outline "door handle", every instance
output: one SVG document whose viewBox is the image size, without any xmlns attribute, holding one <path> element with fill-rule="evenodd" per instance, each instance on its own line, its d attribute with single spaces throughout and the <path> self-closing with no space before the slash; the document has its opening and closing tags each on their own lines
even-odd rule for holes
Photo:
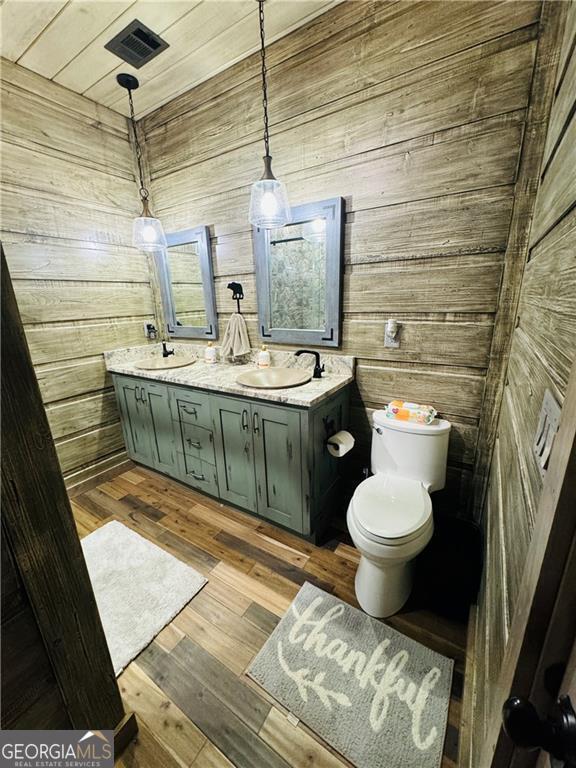
<svg viewBox="0 0 576 768">
<path fill-rule="evenodd" d="M 186 439 L 186 440 L 189 446 L 200 450 L 202 446 L 200 442 L 196 441 L 192 441 L 191 437 Z"/>
<path fill-rule="evenodd" d="M 535 708 L 526 698 L 512 697 L 505 702 L 502 712 L 502 717 L 504 730 L 511 740 L 517 747 L 528 750 L 542 749 L 558 759 L 565 762 L 565 768 L 576 768 L 576 713 L 573 708 L 569 696 L 560 696 L 550 715 L 547 720 L 541 720 Z"/>
<path fill-rule="evenodd" d="M 253 432 L 256 434 L 260 433 L 259 418 L 258 412 L 255 411 L 253 414 L 253 420 L 252 418 L 253 424 L 252 423 L 253 428 Z"/>
<path fill-rule="evenodd" d="M 247 409 L 243 409 L 241 417 L 241 422 L 242 430 L 244 431 L 248 431 L 249 427 L 248 422 L 248 413 Z"/>
</svg>

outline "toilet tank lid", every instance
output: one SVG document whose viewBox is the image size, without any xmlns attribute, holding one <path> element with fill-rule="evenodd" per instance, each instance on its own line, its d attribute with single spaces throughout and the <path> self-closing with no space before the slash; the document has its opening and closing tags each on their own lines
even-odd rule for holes
<svg viewBox="0 0 576 768">
<path fill-rule="evenodd" d="M 430 424 L 420 424 L 416 422 L 404 421 L 390 418 L 386 416 L 386 411 L 382 410 L 375 410 L 373 413 L 373 422 L 375 426 L 392 430 L 417 434 L 422 434 L 435 435 L 451 431 L 451 423 L 447 420 L 435 418 Z"/>
</svg>

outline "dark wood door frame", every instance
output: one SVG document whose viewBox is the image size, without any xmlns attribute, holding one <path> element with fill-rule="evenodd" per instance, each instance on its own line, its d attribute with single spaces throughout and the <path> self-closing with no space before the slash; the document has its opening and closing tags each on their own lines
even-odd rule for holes
<svg viewBox="0 0 576 768">
<path fill-rule="evenodd" d="M 31 359 L 1 243 L 1 318 L 2 454 L 1 461 L 3 526 L 41 634 L 73 728 L 78 729 L 115 729 L 118 748 L 137 732 L 135 716 L 126 716 L 73 517 L 72 512 Z"/>
</svg>

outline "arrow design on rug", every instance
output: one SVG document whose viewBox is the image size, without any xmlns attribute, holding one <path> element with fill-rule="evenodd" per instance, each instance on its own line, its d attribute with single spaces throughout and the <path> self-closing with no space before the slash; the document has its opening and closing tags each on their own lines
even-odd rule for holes
<svg viewBox="0 0 576 768">
<path fill-rule="evenodd" d="M 304 702 L 308 702 L 308 690 L 312 690 L 328 710 L 332 710 L 332 699 L 341 705 L 347 707 L 351 706 L 351 702 L 347 695 L 341 692 L 335 691 L 325 688 L 322 684 L 327 673 L 323 672 L 318 672 L 312 680 L 307 679 L 310 674 L 310 668 L 302 668 L 296 671 L 291 670 L 283 655 L 282 644 L 280 640 L 277 645 L 278 657 L 281 666 L 283 670 L 296 684 L 301 697 Z"/>
</svg>

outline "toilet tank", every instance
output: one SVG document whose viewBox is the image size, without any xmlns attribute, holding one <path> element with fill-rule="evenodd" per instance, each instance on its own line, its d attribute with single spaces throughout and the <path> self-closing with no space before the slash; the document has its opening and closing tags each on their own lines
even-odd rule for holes
<svg viewBox="0 0 576 768">
<path fill-rule="evenodd" d="M 451 428 L 450 422 L 437 418 L 429 425 L 401 421 L 387 418 L 384 411 L 374 411 L 373 416 L 373 424 L 371 454 L 371 467 L 373 474 L 382 473 L 407 477 L 421 481 L 430 492 L 442 489 L 445 483 L 449 433 Z"/>
</svg>

